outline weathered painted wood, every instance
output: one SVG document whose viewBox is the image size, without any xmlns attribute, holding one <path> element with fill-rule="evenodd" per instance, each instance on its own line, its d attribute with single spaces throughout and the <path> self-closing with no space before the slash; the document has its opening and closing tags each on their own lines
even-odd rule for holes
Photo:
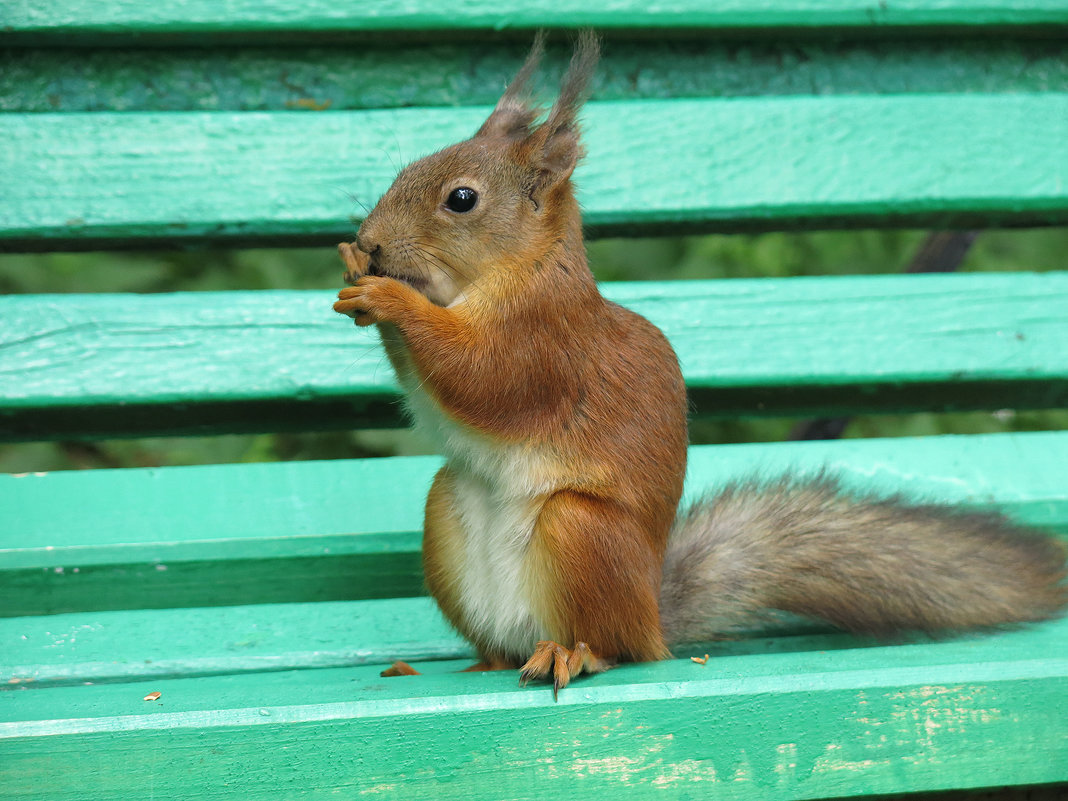
<svg viewBox="0 0 1068 801">
<path fill-rule="evenodd" d="M 295 671 L 0 692 L 0 798 L 140 798 L 148 787 L 157 797 L 213 799 L 239 794 L 246 798 L 322 798 L 371 794 L 384 798 L 530 799 L 582 789 L 591 798 L 622 792 L 633 798 L 720 798 L 770 801 L 1068 780 L 1068 736 L 1063 708 L 1068 670 L 1068 639 L 1063 621 L 1028 629 L 925 644 L 721 656 L 702 667 L 686 658 L 648 665 L 631 665 L 579 680 L 555 701 L 545 685 L 518 688 L 513 673 L 430 675 L 382 681 L 377 666 Z M 141 700 L 150 690 L 162 693 L 155 703 Z"/>
<path fill-rule="evenodd" d="M 586 108 L 588 157 L 577 178 L 586 221 L 596 233 L 632 233 L 680 228 L 730 230 L 753 226 L 955 224 L 967 222 L 1051 224 L 1068 220 L 1068 150 L 1062 147 L 1068 125 L 1068 92 L 1034 94 L 804 97 L 658 100 L 595 103 Z M 360 209 L 349 193 L 370 204 L 387 188 L 396 170 L 387 153 L 399 153 L 402 163 L 470 135 L 488 110 L 482 108 L 408 109 L 300 114 L 278 112 L 77 114 L 0 114 L 0 166 L 7 201 L 0 208 L 0 240 L 7 248 L 80 248 L 197 240 L 330 242 L 353 233 L 348 217 Z"/>
<path fill-rule="evenodd" d="M 546 27 L 578 28 L 585 27 L 634 29 L 675 28 L 773 29 L 786 27 L 810 30 L 839 27 L 876 30 L 887 27 L 936 26 L 961 27 L 1068 25 L 1068 11 L 1061 0 L 1021 0 L 1011 3 L 993 3 L 980 0 L 725 0 L 712 4 L 694 0 L 667 0 L 652 5 L 636 0 L 599 0 L 573 7 L 546 0 L 501 3 L 455 2 L 445 6 L 425 0 L 391 0 L 369 4 L 339 4 L 324 0 L 279 1 L 233 0 L 222 4 L 208 0 L 190 0 L 161 7 L 130 0 L 102 4 L 84 0 L 38 0 L 8 4 L 0 17 L 0 27 L 13 42 L 29 37 L 67 42 L 81 38 L 124 39 L 143 35 L 274 33 L 291 38 L 301 32 L 460 30 L 494 31 Z"/>
<path fill-rule="evenodd" d="M 606 294 L 651 319 L 666 332 L 679 354 L 697 413 L 708 416 L 937 409 L 1054 407 L 1068 404 L 1068 273 L 1017 273 L 605 284 Z M 208 431 L 355 428 L 400 423 L 399 391 L 373 331 L 359 330 L 331 311 L 328 292 L 277 292 L 152 295 L 12 296 L 0 298 L 0 314 L 7 323 L 0 331 L 0 439 L 21 439 Z"/>
<path fill-rule="evenodd" d="M 0 529 L 24 532 L 28 540 L 5 539 L 1 552 L 0 608 L 8 614 L 36 614 L 88 609 L 112 609 L 396 597 L 423 592 L 420 550 L 423 499 L 440 460 L 426 457 L 353 461 L 262 464 L 0 476 L 0 520 L 18 522 Z"/>
<path fill-rule="evenodd" d="M 400 658 L 413 663 L 451 659 L 475 659 L 472 647 L 447 624 L 430 597 L 353 601 L 93 612 L 0 619 L 0 640 L 6 644 L 0 656 L 0 689 L 148 680 L 312 668 L 346 667 L 365 664 L 387 665 Z M 783 620 L 754 631 L 743 641 L 710 643 L 700 648 L 714 655 L 843 649 L 878 642 L 831 631 L 825 626 L 783 616 Z"/>
<path fill-rule="evenodd" d="M 0 688 L 32 684 L 34 689 L 51 685 L 116 682 L 370 664 L 389 664 L 395 660 L 422 661 L 473 657 L 473 649 L 447 625 L 431 599 L 424 597 L 358 601 L 97 612 L 0 619 Z"/>
<path fill-rule="evenodd" d="M 72 54 L 69 50 L 11 49 L 0 52 L 0 110 L 37 112 L 108 111 L 342 110 L 363 108 L 492 105 L 523 60 L 527 41 L 480 41 L 478 48 L 466 43 L 338 45 L 284 48 L 96 48 Z M 1062 40 L 998 38 L 962 39 L 944 37 L 854 41 L 758 40 L 729 41 L 648 39 L 606 42 L 593 87 L 593 100 L 812 94 L 891 94 L 1068 91 L 1068 65 Z M 564 42 L 550 46 L 539 79 L 549 97 L 571 54 Z"/>
<path fill-rule="evenodd" d="M 352 599 L 419 594 L 422 590 L 419 556 L 423 501 L 439 459 L 417 458 L 86 471 L 0 477 L 0 605 L 0 616 L 16 616 L 78 611 Z M 741 478 L 828 469 L 857 492 L 902 493 L 919 500 L 997 508 L 1021 521 L 1068 534 L 1068 475 L 1060 466 L 1068 462 L 1068 432 L 1038 432 L 1010 435 L 692 447 L 687 485 L 689 497 Z"/>
<path fill-rule="evenodd" d="M 455 666 L 438 667 L 439 660 L 475 660 L 475 650 L 446 622 L 430 597 L 354 601 L 91 612 L 0 619 L 0 634 L 6 647 L 0 655 L 0 690 L 170 679 L 284 670 L 347 667 L 367 664 L 388 665 L 398 659 L 426 665 L 427 671 L 454 670 Z M 888 644 L 878 638 L 853 636 L 819 623 L 783 614 L 775 620 L 747 631 L 736 630 L 733 640 L 677 646 L 676 656 L 708 653 L 716 658 L 732 655 L 844 650 Z M 929 642 L 923 635 L 902 636 L 894 644 Z"/>
</svg>

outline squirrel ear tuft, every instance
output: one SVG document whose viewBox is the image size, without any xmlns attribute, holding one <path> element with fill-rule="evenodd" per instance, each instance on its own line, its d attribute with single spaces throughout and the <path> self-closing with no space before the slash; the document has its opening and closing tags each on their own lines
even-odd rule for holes
<svg viewBox="0 0 1068 801">
<path fill-rule="evenodd" d="M 587 98 L 588 88 L 598 62 L 600 53 L 599 40 L 592 30 L 587 29 L 580 32 L 568 70 L 562 82 L 560 93 L 543 126 L 553 133 L 564 128 L 576 126 L 577 113 Z"/>
<path fill-rule="evenodd" d="M 544 30 L 538 30 L 531 49 L 523 65 L 507 87 L 493 111 L 476 133 L 475 137 L 499 136 L 511 139 L 524 139 L 529 135 L 531 126 L 542 111 L 530 104 L 529 89 L 529 80 L 540 64 L 544 50 L 545 34 Z"/>
<path fill-rule="evenodd" d="M 577 119 L 578 112 L 587 98 L 588 88 L 599 58 L 599 41 L 591 30 L 583 30 L 576 43 L 575 51 L 562 84 L 560 93 L 545 122 L 530 135 L 528 141 L 532 154 L 534 165 L 538 171 L 538 189 L 548 188 L 570 177 L 583 153 Z"/>
</svg>

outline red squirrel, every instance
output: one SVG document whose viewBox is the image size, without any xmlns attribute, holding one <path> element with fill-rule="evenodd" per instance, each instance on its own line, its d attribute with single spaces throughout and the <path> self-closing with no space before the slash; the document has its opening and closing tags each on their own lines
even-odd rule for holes
<svg viewBox="0 0 1068 801">
<path fill-rule="evenodd" d="M 678 514 L 687 457 L 687 399 L 677 359 L 664 334 L 642 317 L 603 298 L 587 265 L 580 212 L 570 179 L 582 153 L 577 117 L 599 55 L 596 36 L 583 34 L 556 101 L 546 116 L 529 102 L 527 88 L 542 52 L 542 37 L 475 136 L 407 166 L 361 224 L 355 245 L 339 245 L 349 284 L 333 308 L 362 326 L 377 325 L 415 425 L 435 438 L 446 458 L 427 497 L 423 554 L 426 584 L 446 617 L 479 650 L 479 669 L 520 668 L 522 681 L 551 676 L 556 692 L 581 672 L 598 672 L 617 662 L 667 659 L 671 643 L 707 641 L 771 608 L 816 617 L 851 631 L 941 630 L 1045 619 L 1063 610 L 1065 551 L 1056 540 L 1014 525 L 999 516 L 852 498 L 822 480 L 736 487 Z M 392 672 L 414 672 L 399 662 Z"/>
</svg>

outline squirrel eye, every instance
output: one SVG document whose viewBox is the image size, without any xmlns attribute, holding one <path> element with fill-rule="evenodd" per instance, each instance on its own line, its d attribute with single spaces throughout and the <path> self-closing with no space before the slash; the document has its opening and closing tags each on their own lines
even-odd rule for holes
<svg viewBox="0 0 1068 801">
<path fill-rule="evenodd" d="M 478 194 L 475 190 L 468 187 L 460 187 L 453 190 L 449 195 L 444 205 L 452 211 L 460 213 L 468 212 L 476 205 L 478 198 Z"/>
</svg>

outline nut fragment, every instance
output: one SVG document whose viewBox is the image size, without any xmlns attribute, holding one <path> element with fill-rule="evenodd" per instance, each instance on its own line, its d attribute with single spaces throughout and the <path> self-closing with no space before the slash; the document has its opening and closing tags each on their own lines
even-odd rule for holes
<svg viewBox="0 0 1068 801">
<path fill-rule="evenodd" d="M 154 691 L 145 696 L 143 700 L 146 701 L 153 701 L 158 700 L 161 696 L 161 692 L 157 691 Z"/>
</svg>

